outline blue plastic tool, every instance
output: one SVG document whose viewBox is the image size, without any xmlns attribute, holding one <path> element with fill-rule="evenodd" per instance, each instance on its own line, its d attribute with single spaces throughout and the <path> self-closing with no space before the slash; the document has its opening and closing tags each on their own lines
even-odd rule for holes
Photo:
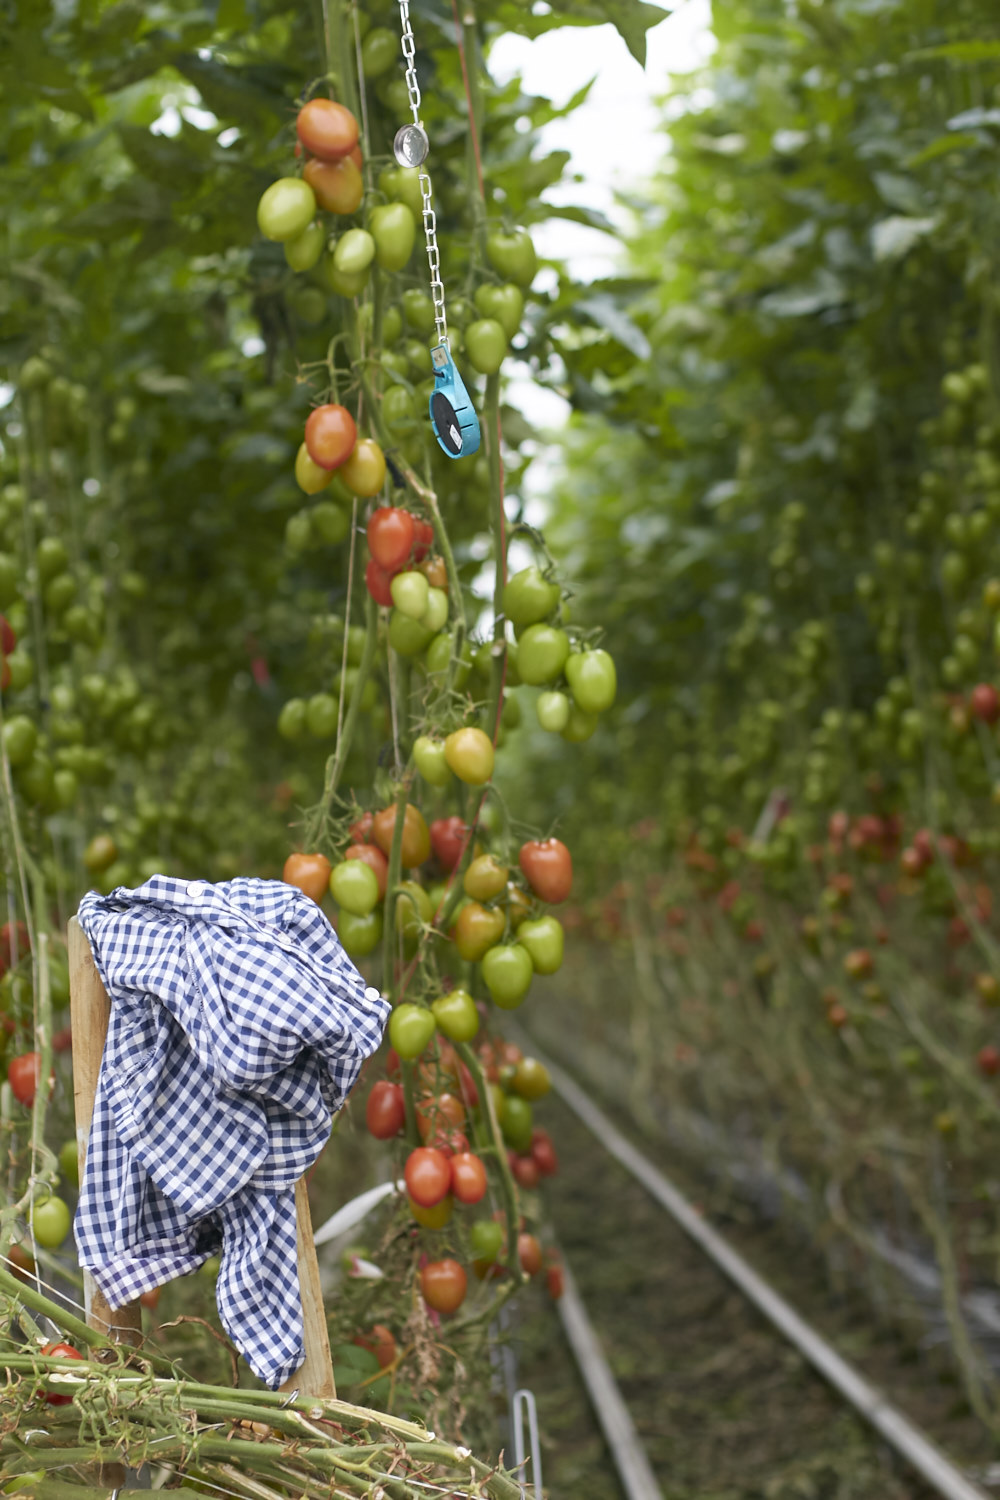
<svg viewBox="0 0 1000 1500">
<path fill-rule="evenodd" d="M 435 388 L 429 399 L 429 410 L 432 427 L 439 446 L 448 457 L 455 459 L 475 453 L 480 448 L 481 434 L 479 421 L 462 378 L 454 363 L 448 345 L 443 343 L 431 350 L 435 376 Z"/>
</svg>

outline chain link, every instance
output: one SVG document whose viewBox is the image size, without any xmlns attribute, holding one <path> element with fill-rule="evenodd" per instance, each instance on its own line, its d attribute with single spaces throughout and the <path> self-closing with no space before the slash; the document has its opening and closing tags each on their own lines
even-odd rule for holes
<svg viewBox="0 0 1000 1500">
<path fill-rule="evenodd" d="M 436 214 L 433 207 L 431 178 L 422 165 L 418 176 L 422 199 L 422 220 L 430 277 L 430 288 L 434 311 L 434 321 L 439 343 L 447 347 L 448 337 L 444 288 L 440 273 L 440 255 L 437 238 Z M 406 65 L 405 76 L 414 125 L 423 132 L 423 126 L 420 119 L 421 95 L 415 67 L 415 42 L 410 19 L 410 0 L 399 0 L 402 51 Z"/>
</svg>

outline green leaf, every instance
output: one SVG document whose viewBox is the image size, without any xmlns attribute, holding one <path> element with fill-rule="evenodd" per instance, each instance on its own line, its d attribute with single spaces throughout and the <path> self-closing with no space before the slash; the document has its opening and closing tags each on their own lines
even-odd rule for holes
<svg viewBox="0 0 1000 1500">
<path fill-rule="evenodd" d="M 612 336 L 615 340 L 641 360 L 648 359 L 651 352 L 650 344 L 646 336 L 610 296 L 597 295 L 580 300 L 576 305 L 576 311 L 586 316 Z"/>
<path fill-rule="evenodd" d="M 941 136 L 906 162 L 910 168 L 915 168 L 954 152 L 967 150 L 971 147 L 982 146 L 985 138 L 973 133 L 959 133 Z"/>
<path fill-rule="evenodd" d="M 901 215 L 892 215 L 874 224 L 871 230 L 871 241 L 873 254 L 876 261 L 896 260 L 902 258 L 923 238 L 929 234 L 937 227 L 938 221 L 936 217 L 913 217 Z"/>
<path fill-rule="evenodd" d="M 921 49 L 906 54 L 904 61 L 945 60 L 963 64 L 973 64 L 992 61 L 1000 61 L 1000 41 L 977 40 L 948 43 L 929 48 Z"/>
<path fill-rule="evenodd" d="M 643 0 L 597 0 L 600 9 L 621 35 L 633 57 L 644 67 L 646 62 L 646 31 L 667 18 L 671 12 Z"/>
<path fill-rule="evenodd" d="M 620 232 L 617 226 L 604 214 L 598 210 L 582 206 L 564 205 L 552 206 L 544 203 L 538 217 L 540 219 L 559 218 L 584 225 L 606 233 L 618 236 Z"/>
</svg>

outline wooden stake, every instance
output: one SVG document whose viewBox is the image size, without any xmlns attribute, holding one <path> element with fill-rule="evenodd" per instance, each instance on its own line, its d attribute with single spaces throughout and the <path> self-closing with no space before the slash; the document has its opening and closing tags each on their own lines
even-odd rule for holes
<svg viewBox="0 0 1000 1500">
<path fill-rule="evenodd" d="M 75 1113 L 81 1175 L 94 1111 L 94 1102 L 110 1013 L 110 1002 L 98 972 L 86 936 L 75 917 L 70 920 L 68 934 Z M 304 1329 L 305 1357 L 302 1367 L 281 1387 L 282 1391 L 297 1389 L 304 1395 L 322 1398 L 337 1396 L 305 1177 L 296 1183 L 297 1254 Z M 113 1312 L 85 1270 L 84 1277 L 88 1325 L 121 1343 L 133 1345 L 141 1343 L 141 1304 L 137 1301 Z"/>
</svg>

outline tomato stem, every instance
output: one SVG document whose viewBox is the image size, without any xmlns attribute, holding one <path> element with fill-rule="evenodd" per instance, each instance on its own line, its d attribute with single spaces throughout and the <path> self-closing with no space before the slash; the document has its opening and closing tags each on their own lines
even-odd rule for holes
<svg viewBox="0 0 1000 1500">
<path fill-rule="evenodd" d="M 468 1043 L 455 1043 L 456 1050 L 471 1073 L 477 1089 L 482 1108 L 488 1120 L 493 1143 L 496 1152 L 507 1227 L 507 1265 L 518 1283 L 526 1279 L 521 1271 L 518 1255 L 518 1225 L 517 1194 L 491 1093 L 477 1055 Z"/>
</svg>

